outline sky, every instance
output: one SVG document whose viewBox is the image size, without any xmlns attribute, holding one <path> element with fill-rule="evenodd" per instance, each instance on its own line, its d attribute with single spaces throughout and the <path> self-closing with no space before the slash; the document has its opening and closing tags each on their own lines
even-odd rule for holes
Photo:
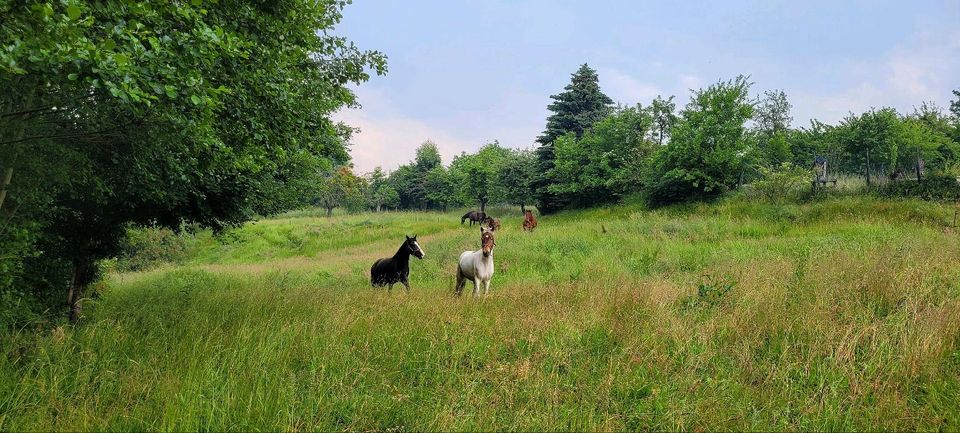
<svg viewBox="0 0 960 433">
<path fill-rule="evenodd" d="M 679 1 L 448 0 L 444 1 L 356 0 L 344 9 L 344 17 L 334 33 L 348 38 L 361 48 L 381 51 L 387 55 L 389 72 L 353 88 L 363 108 L 338 111 L 334 118 L 361 129 L 352 139 L 351 152 L 357 173 L 367 173 L 378 165 L 389 171 L 413 159 L 415 148 L 428 139 L 436 142 L 446 163 L 462 152 L 472 152 L 494 139 L 512 148 L 532 148 L 545 125 L 551 95 L 561 91 L 580 64 L 587 63 L 598 72 L 601 89 L 615 101 L 628 105 L 649 103 L 656 95 L 675 95 L 679 108 L 688 102 L 691 90 L 742 74 L 750 76 L 755 95 L 771 89 L 784 89 L 793 107 L 794 126 L 805 126 L 813 118 L 832 124 L 846 115 L 888 105 L 908 114 L 924 100 L 948 107 L 952 89 L 960 89 L 960 0 L 880 1 L 853 0 Z"/>
</svg>

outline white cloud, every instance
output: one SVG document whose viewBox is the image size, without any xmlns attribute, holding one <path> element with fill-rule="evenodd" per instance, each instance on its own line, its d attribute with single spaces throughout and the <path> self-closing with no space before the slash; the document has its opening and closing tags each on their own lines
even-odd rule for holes
<svg viewBox="0 0 960 433">
<path fill-rule="evenodd" d="M 371 172 L 377 165 L 389 171 L 413 159 L 417 147 L 428 139 L 436 142 L 445 163 L 449 163 L 453 155 L 478 147 L 466 138 L 442 128 L 427 123 L 399 112 L 389 98 L 384 94 L 370 87 L 354 89 L 363 108 L 342 110 L 333 116 L 334 120 L 341 121 L 360 130 L 351 140 L 350 151 L 357 173 Z"/>
<path fill-rule="evenodd" d="M 936 101 L 942 106 L 947 105 L 951 90 L 958 85 L 955 78 L 960 75 L 960 32 L 939 34 L 920 32 L 873 61 L 858 62 L 832 72 L 841 75 L 854 84 L 839 92 L 833 91 L 828 94 L 817 91 L 803 91 L 791 96 L 794 102 L 797 125 L 806 125 L 809 119 L 815 118 L 828 123 L 835 123 L 851 112 L 861 113 L 872 108 L 892 107 L 903 113 L 908 113 L 925 101 Z"/>
<path fill-rule="evenodd" d="M 602 87 L 605 93 L 618 103 L 622 103 L 626 105 L 632 105 L 639 103 L 646 105 L 650 103 L 656 96 L 665 93 L 658 86 L 648 83 L 642 82 L 633 77 L 617 69 L 599 68 L 598 73 Z"/>
</svg>

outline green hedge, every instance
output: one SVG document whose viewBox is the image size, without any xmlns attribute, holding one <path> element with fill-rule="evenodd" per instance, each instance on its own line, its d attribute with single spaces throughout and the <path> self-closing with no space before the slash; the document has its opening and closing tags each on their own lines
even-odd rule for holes
<svg viewBox="0 0 960 433">
<path fill-rule="evenodd" d="M 960 201 L 960 184 L 955 176 L 944 175 L 933 175 L 922 179 L 921 181 L 906 180 L 889 182 L 878 189 L 876 191 L 879 196 L 889 198 L 898 197 L 919 198 L 924 200 L 937 201 Z"/>
</svg>

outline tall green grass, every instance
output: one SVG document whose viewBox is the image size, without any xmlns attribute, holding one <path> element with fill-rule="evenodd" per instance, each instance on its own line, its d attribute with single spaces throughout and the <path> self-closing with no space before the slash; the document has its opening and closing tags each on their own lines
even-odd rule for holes
<svg viewBox="0 0 960 433">
<path fill-rule="evenodd" d="M 952 224 L 953 207 L 920 202 L 846 197 L 802 205 L 773 206 L 742 199 L 648 211 L 636 206 L 617 206 L 542 217 L 535 233 L 521 232 L 519 210 L 499 209 L 504 228 L 497 232 L 496 271 L 488 298 L 453 296 L 455 261 L 462 250 L 479 248 L 479 231 L 459 225 L 459 213 L 404 213 L 341 215 L 330 219 L 304 213 L 260 221 L 221 237 L 199 234 L 184 261 L 141 272 L 113 274 L 102 286 L 100 299 L 87 302 L 82 324 L 46 330 L 26 330 L 2 337 L 0 364 L 0 430 L 917 430 L 960 430 L 960 240 Z M 370 288 L 367 271 L 375 258 L 392 255 L 406 234 L 418 233 L 427 258 L 412 261 L 411 292 Z"/>
</svg>

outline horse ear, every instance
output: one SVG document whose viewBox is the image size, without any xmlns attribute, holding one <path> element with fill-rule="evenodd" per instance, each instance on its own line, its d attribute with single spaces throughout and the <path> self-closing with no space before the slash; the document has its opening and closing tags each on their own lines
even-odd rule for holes
<svg viewBox="0 0 960 433">
<path fill-rule="evenodd" d="M 413 235 L 412 239 L 415 241 L 416 241 L 417 237 L 417 235 Z"/>
<path fill-rule="evenodd" d="M 405 234 L 405 238 L 408 240 L 412 239 L 409 237 L 411 236 L 406 235 Z"/>
</svg>

